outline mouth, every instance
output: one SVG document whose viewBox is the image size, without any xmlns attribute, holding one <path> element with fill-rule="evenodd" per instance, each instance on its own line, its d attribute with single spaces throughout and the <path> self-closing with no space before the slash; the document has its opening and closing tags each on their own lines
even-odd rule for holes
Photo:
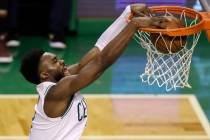
<svg viewBox="0 0 210 140">
<path fill-rule="evenodd" d="M 64 73 L 68 71 L 68 69 L 66 65 L 64 65 L 63 70 Z"/>
<path fill-rule="evenodd" d="M 63 75 L 65 76 L 69 76 L 70 74 L 68 70 L 68 67 L 65 65 L 63 68 Z"/>
</svg>

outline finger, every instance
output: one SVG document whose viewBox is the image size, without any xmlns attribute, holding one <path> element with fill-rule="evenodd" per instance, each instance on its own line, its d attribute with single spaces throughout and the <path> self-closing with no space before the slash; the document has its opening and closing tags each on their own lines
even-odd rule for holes
<svg viewBox="0 0 210 140">
<path fill-rule="evenodd" d="M 150 8 L 146 8 L 143 12 L 146 16 L 150 16 L 151 18 L 152 15 L 150 10 L 148 9 Z"/>
<path fill-rule="evenodd" d="M 153 26 L 160 29 L 166 29 L 167 28 L 166 24 L 163 24 L 159 22 L 153 22 L 152 21 L 151 26 Z"/>
<path fill-rule="evenodd" d="M 134 15 L 134 16 L 138 17 L 139 16 L 143 17 L 144 16 L 154 17 L 157 15 L 147 7 L 144 8 L 146 9 L 141 9 L 135 10 L 133 11 Z"/>
<path fill-rule="evenodd" d="M 169 22 L 167 18 L 163 17 L 153 17 L 152 20 L 151 25 L 153 26 L 157 26 L 155 27 L 164 29 L 168 26 L 165 26 L 168 24 L 165 24 Z"/>
<path fill-rule="evenodd" d="M 142 3 L 141 4 L 139 3 L 134 3 L 136 4 L 131 4 L 131 9 L 145 9 L 147 7 L 146 4 Z"/>
<path fill-rule="evenodd" d="M 157 17 L 152 17 L 152 20 L 155 22 L 169 22 L 169 19 L 163 16 L 155 16 Z"/>
<path fill-rule="evenodd" d="M 133 23 L 138 27 L 149 27 L 150 25 L 151 19 L 148 17 L 135 17 L 133 18 L 132 18 L 131 22 Z"/>
<path fill-rule="evenodd" d="M 143 17 L 148 16 L 141 11 L 136 11 L 134 15 L 134 16 L 139 17 Z"/>
<path fill-rule="evenodd" d="M 143 16 L 142 13 L 146 7 L 146 4 L 131 4 L 131 12 L 136 16 Z"/>
<path fill-rule="evenodd" d="M 154 13 L 156 12 L 154 12 L 148 8 L 146 9 L 150 16 L 153 17 L 158 16 Z"/>
</svg>

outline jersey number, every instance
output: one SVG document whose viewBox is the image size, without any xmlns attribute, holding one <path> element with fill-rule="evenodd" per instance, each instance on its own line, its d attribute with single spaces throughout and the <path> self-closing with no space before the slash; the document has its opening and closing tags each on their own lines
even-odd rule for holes
<svg viewBox="0 0 210 140">
<path fill-rule="evenodd" d="M 86 104 L 82 99 L 82 101 L 78 103 L 77 107 L 78 111 L 78 121 L 80 121 L 87 117 L 87 108 Z"/>
</svg>

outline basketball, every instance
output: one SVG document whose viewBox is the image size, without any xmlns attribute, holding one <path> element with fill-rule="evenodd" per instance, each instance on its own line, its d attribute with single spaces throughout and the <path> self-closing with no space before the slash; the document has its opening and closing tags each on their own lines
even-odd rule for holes
<svg viewBox="0 0 210 140">
<path fill-rule="evenodd" d="M 176 53 L 183 49 L 186 44 L 187 36 L 174 36 L 162 35 L 162 36 L 158 33 L 152 33 L 150 34 L 151 40 L 153 44 L 159 52 L 163 53 L 164 54 L 172 53 Z M 175 29 L 184 27 L 183 23 L 177 18 L 173 16 L 165 16 L 165 19 L 166 17 L 168 21 L 161 23 L 160 22 L 161 26 L 159 27 L 164 27 L 164 29 Z M 156 28 L 158 28 L 157 26 Z"/>
</svg>

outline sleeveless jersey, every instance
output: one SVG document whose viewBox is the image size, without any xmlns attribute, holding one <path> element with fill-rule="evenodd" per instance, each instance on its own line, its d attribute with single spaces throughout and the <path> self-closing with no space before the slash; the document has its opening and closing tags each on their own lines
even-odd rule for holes
<svg viewBox="0 0 210 140">
<path fill-rule="evenodd" d="M 51 118 L 46 115 L 44 111 L 44 100 L 47 94 L 49 89 L 57 83 L 49 82 L 44 82 L 37 85 L 37 91 L 39 95 L 38 103 L 35 106 L 35 114 L 33 119 L 32 120 L 32 126 L 30 131 L 29 140 L 79 140 L 86 125 L 87 119 L 87 107 L 83 96 L 78 92 L 73 95 L 71 102 L 64 114 L 62 116 L 55 118 Z"/>
</svg>

